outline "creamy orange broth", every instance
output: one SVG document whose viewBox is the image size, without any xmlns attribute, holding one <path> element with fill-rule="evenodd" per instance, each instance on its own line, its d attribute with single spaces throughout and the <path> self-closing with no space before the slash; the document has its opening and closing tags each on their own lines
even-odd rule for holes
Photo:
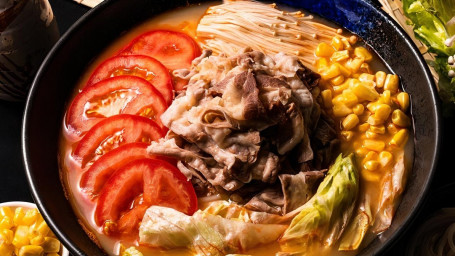
<svg viewBox="0 0 455 256">
<path fill-rule="evenodd" d="M 79 138 L 69 134 L 63 125 L 62 139 L 60 141 L 60 150 L 61 174 L 66 192 L 76 214 L 79 218 L 81 223 L 94 241 L 96 241 L 109 255 L 118 255 L 120 248 L 120 240 L 108 237 L 102 233 L 102 228 L 95 225 L 94 216 L 95 203 L 84 196 L 79 186 L 81 174 L 89 168 L 80 169 L 79 165 L 71 156 L 72 149 L 74 149 Z M 73 98 L 84 86 L 94 69 L 103 61 L 111 57 L 125 46 L 133 39 L 140 34 L 146 31 L 154 29 L 170 29 L 183 31 L 195 38 L 197 25 L 200 18 L 208 7 L 217 3 L 204 4 L 179 9 L 158 16 L 133 29 L 105 49 L 87 69 L 86 73 L 81 78 L 74 92 Z M 190 251 L 185 249 L 169 250 L 162 250 L 149 248 L 130 242 L 121 241 L 127 247 L 134 245 L 145 255 L 193 255 Z M 338 243 L 330 247 L 318 246 L 308 250 L 308 255 L 354 255 L 358 251 L 344 252 L 338 252 Z M 281 250 L 277 242 L 253 249 L 245 253 L 251 255 L 264 255 L 262 256 L 274 255 Z M 361 194 L 369 193 L 373 198 L 377 198 L 380 191 L 379 182 L 373 182 L 365 183 L 364 179 L 361 182 Z M 382 70 L 386 71 L 385 67 L 375 55 L 371 66 L 375 71 Z M 353 143 L 342 142 L 342 153 L 354 152 L 355 150 Z M 413 148 L 412 143 L 413 139 L 410 137 L 408 141 L 407 159 L 412 160 L 412 152 Z M 372 209 L 373 213 L 377 207 L 377 199 L 373 201 Z M 394 149 L 394 155 L 401 149 Z M 359 164 L 359 170 L 363 169 Z M 328 22 L 322 21 L 325 25 Z M 324 84 L 320 90 L 324 89 Z M 336 120 L 340 123 L 341 119 Z M 336 131 L 340 132 L 341 128 Z"/>
</svg>

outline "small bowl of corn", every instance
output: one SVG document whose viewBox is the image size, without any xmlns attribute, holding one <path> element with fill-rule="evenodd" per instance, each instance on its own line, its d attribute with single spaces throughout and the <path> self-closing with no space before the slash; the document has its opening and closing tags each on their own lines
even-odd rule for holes
<svg viewBox="0 0 455 256">
<path fill-rule="evenodd" d="M 35 204 L 26 202 L 12 202 L 0 203 L 0 255 L 5 256 L 68 256 L 69 252 L 65 249 L 50 229 L 39 212 Z"/>
</svg>

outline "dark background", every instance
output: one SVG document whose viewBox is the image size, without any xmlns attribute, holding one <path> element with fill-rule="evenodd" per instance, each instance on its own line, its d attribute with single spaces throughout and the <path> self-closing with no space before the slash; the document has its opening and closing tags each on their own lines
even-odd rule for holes
<svg viewBox="0 0 455 256">
<path fill-rule="evenodd" d="M 0 100 L 0 202 L 15 201 L 24 201 L 33 202 L 26 179 L 22 160 L 21 143 L 21 132 L 22 118 L 24 107 L 24 103 L 13 103 Z M 454 195 L 450 192 L 455 190 L 455 170 L 452 160 L 455 144 L 454 132 L 455 125 L 452 118 L 445 117 L 443 127 L 443 143 L 436 173 L 428 195 L 422 208 L 419 215 L 415 218 L 413 223 L 403 235 L 388 252 L 387 255 L 405 255 L 405 249 L 409 242 L 409 239 L 423 221 L 437 210 L 443 207 L 455 206 Z M 49 0 L 57 20 L 58 25 L 61 35 L 80 17 L 90 9 L 71 0 Z"/>
</svg>

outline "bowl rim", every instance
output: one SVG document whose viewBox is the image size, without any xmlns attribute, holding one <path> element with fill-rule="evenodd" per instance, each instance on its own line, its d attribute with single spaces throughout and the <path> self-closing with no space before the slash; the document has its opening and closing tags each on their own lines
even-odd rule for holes
<svg viewBox="0 0 455 256">
<path fill-rule="evenodd" d="M 409 211 L 402 224 L 385 242 L 380 242 L 384 244 L 374 251 L 379 254 L 385 253 L 405 232 L 415 220 L 417 216 L 417 212 L 423 207 L 425 199 L 428 197 L 430 187 L 436 170 L 441 144 L 441 140 L 443 132 L 441 122 L 440 104 L 435 82 L 427 65 L 417 48 L 409 36 L 398 23 L 382 10 L 379 6 L 368 0 L 355 0 L 363 3 L 378 12 L 386 22 L 390 23 L 393 27 L 396 33 L 405 41 L 419 65 L 423 69 L 426 79 L 425 83 L 428 85 L 431 92 L 431 107 L 434 113 L 435 123 L 434 138 L 435 136 L 435 148 L 434 152 L 431 156 L 431 165 L 428 169 L 429 174 L 423 185 L 421 197 L 413 206 Z M 78 248 L 73 244 L 65 233 L 62 233 L 50 217 L 48 212 L 39 196 L 31 175 L 31 169 L 29 165 L 29 148 L 27 144 L 28 136 L 28 128 L 30 115 L 33 99 L 38 86 L 36 86 L 42 77 L 44 72 L 48 67 L 54 58 L 57 51 L 70 40 L 72 36 L 88 22 L 89 18 L 103 12 L 116 1 L 110 0 L 106 0 L 88 11 L 73 24 L 69 28 L 61 37 L 48 54 L 38 70 L 34 79 L 27 98 L 24 112 L 22 128 L 22 152 L 26 175 L 33 199 L 36 203 L 38 208 L 54 232 L 70 251 L 78 252 Z M 277 0 L 278 4 L 294 6 L 285 0 Z M 403 194 L 405 194 L 410 183 L 407 183 Z M 385 65 L 391 70 L 390 66 L 385 61 Z M 415 169 L 413 165 L 411 170 Z"/>
<path fill-rule="evenodd" d="M 16 208 L 21 207 L 29 209 L 38 209 L 37 205 L 33 203 L 29 202 L 21 201 L 11 201 L 7 202 L 4 202 L 0 203 L 0 208 L 3 207 L 12 207 Z M 69 256 L 69 252 L 62 243 L 62 249 L 61 256 Z M 47 221 L 46 222 L 47 224 Z"/>
</svg>

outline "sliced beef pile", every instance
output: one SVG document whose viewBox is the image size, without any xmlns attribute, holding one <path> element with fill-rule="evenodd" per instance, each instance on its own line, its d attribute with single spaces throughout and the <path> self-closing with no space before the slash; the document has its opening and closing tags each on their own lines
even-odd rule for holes
<svg viewBox="0 0 455 256">
<path fill-rule="evenodd" d="M 311 91 L 319 83 L 319 76 L 301 64 L 296 57 L 280 54 L 271 57 L 257 51 L 247 50 L 235 57 L 211 56 L 211 51 L 205 51 L 202 56 L 194 61 L 191 70 L 178 70 L 174 74 L 190 81 L 185 92 L 178 95 L 166 112 L 161 115 L 162 122 L 169 130 L 167 136 L 158 142 L 153 142 L 148 151 L 152 154 L 164 155 L 177 158 L 179 168 L 193 183 L 199 196 L 207 196 L 219 194 L 244 205 L 251 210 L 283 215 L 302 205 L 313 195 L 315 188 L 324 175 L 321 169 L 326 168 L 331 159 L 331 152 L 336 144 L 336 135 L 328 119 L 320 116 L 320 108 L 313 98 Z"/>
</svg>

